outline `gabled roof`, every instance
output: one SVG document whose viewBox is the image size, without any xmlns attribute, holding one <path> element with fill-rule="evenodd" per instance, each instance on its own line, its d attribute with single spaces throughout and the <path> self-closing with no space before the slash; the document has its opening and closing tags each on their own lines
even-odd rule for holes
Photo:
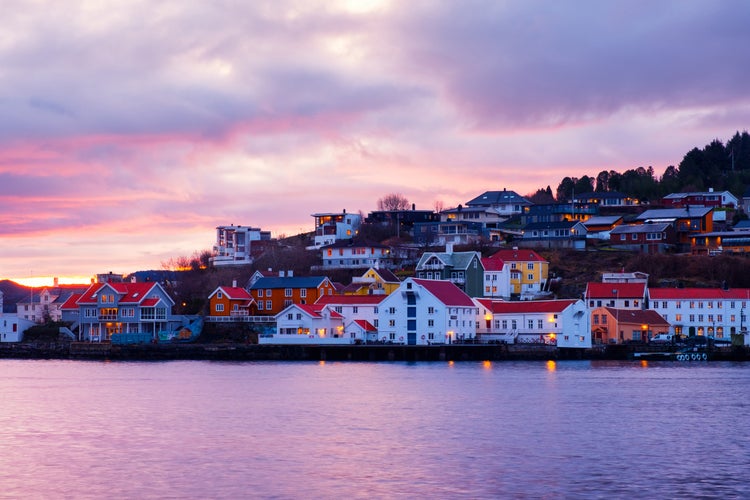
<svg viewBox="0 0 750 500">
<path fill-rule="evenodd" d="M 118 304 L 140 304 L 144 299 L 148 298 L 148 294 L 156 287 L 161 287 L 158 283 L 153 282 L 147 283 L 128 283 L 97 283 L 90 285 L 88 289 L 84 292 L 77 302 L 79 305 L 83 304 L 96 305 L 98 295 L 107 288 L 112 289 L 119 297 Z M 173 303 L 171 298 L 165 295 L 168 301 Z"/>
<path fill-rule="evenodd" d="M 536 222 L 527 224 L 522 228 L 525 230 L 530 230 L 537 229 L 535 230 L 556 229 L 570 229 L 580 225 L 584 231 L 586 226 L 580 221 L 576 220 L 561 220 L 563 221 L 540 222 Z"/>
<path fill-rule="evenodd" d="M 82 297 L 83 293 L 74 293 L 69 296 L 67 300 L 62 304 L 61 309 L 68 310 L 77 310 L 78 306 L 77 301 Z"/>
<path fill-rule="evenodd" d="M 636 220 L 663 219 L 684 219 L 689 218 L 704 217 L 714 209 L 710 207 L 691 207 L 689 208 L 655 209 L 646 210 L 635 218 Z"/>
<path fill-rule="evenodd" d="M 323 295 L 316 300 L 315 304 L 326 305 L 377 305 L 388 296 L 383 294 L 381 295 Z"/>
<path fill-rule="evenodd" d="M 588 282 L 585 294 L 586 299 L 641 299 L 645 297 L 647 283 L 612 283 Z"/>
<path fill-rule="evenodd" d="M 252 285 L 251 290 L 260 289 L 296 288 L 317 288 L 324 284 L 327 281 L 329 281 L 327 277 L 319 276 L 311 276 L 309 277 L 264 277 L 260 278 Z"/>
<path fill-rule="evenodd" d="M 308 315 L 313 318 L 322 318 L 322 311 L 326 308 L 326 304 L 292 304 L 275 316 L 279 317 L 284 314 L 285 311 L 290 308 L 297 308 Z M 334 310 L 329 308 L 328 310 L 331 318 L 340 319 L 344 317 Z"/>
<path fill-rule="evenodd" d="M 671 193 L 665 196 L 664 195 L 664 199 L 681 199 L 698 196 L 719 196 L 720 198 L 725 195 L 728 195 L 736 198 L 731 192 L 727 191 L 706 191 L 704 192 L 691 192 Z"/>
<path fill-rule="evenodd" d="M 355 319 L 357 320 L 352 321 L 364 330 L 364 331 L 369 332 L 377 331 L 377 328 L 370 323 L 369 321 L 361 319 Z"/>
<path fill-rule="evenodd" d="M 253 300 L 252 296 L 249 293 L 245 288 L 239 287 L 235 287 L 219 286 L 209 295 L 209 299 L 214 296 L 217 292 L 221 291 L 225 296 L 231 300 Z"/>
<path fill-rule="evenodd" d="M 547 261 L 533 250 L 524 248 L 522 249 L 504 249 L 500 250 L 489 257 L 491 259 L 500 259 L 506 262 L 527 262 L 531 261 L 540 262 L 545 262 Z"/>
<path fill-rule="evenodd" d="M 372 267 L 366 271 L 363 275 L 364 276 L 372 271 L 379 275 L 381 279 L 385 282 L 389 282 L 394 283 L 400 282 L 400 279 L 390 270 L 386 268 L 376 268 Z"/>
<path fill-rule="evenodd" d="M 745 288 L 737 289 L 707 288 L 648 288 L 649 297 L 653 300 L 746 300 L 750 300 L 750 289 Z"/>
<path fill-rule="evenodd" d="M 632 309 L 618 309 L 610 307 L 604 307 L 608 312 L 610 314 L 616 318 L 618 322 L 645 324 L 649 326 L 656 326 L 669 327 L 670 325 L 659 313 L 653 310 Z"/>
<path fill-rule="evenodd" d="M 512 314 L 517 313 L 521 314 L 536 313 L 560 313 L 577 301 L 573 299 L 547 300 L 531 301 L 506 301 L 487 299 L 476 299 L 486 309 L 496 314 Z"/>
<path fill-rule="evenodd" d="M 502 271 L 504 266 L 503 260 L 498 258 L 482 258 L 481 261 L 484 268 L 486 272 L 493 272 Z"/>
<path fill-rule="evenodd" d="M 621 216 L 615 215 L 613 216 L 595 216 L 591 217 L 585 221 L 583 221 L 584 226 L 588 227 L 590 226 L 607 225 L 611 225 L 615 224 L 624 218 Z"/>
<path fill-rule="evenodd" d="M 422 255 L 416 267 L 419 269 L 433 256 L 437 257 L 444 265 L 453 267 L 453 269 L 468 269 L 474 258 L 481 262 L 481 254 L 475 251 L 470 251 L 466 252 L 454 252 L 450 253 L 444 252 L 427 252 Z"/>
<path fill-rule="evenodd" d="M 487 191 L 475 198 L 467 202 L 466 205 L 473 206 L 499 205 L 504 204 L 513 204 L 517 203 L 524 204 L 532 204 L 526 199 L 515 192 L 504 189 L 501 191 Z"/>
<path fill-rule="evenodd" d="M 470 297 L 453 283 L 449 281 L 439 280 L 430 280 L 414 278 L 409 278 L 416 284 L 424 288 L 444 304 L 448 306 L 464 306 L 475 307 L 475 305 Z"/>
<path fill-rule="evenodd" d="M 636 224 L 620 225 L 612 229 L 611 234 L 615 235 L 620 234 L 647 233 L 662 232 L 671 227 L 671 223 L 648 223 L 646 224 Z"/>
</svg>

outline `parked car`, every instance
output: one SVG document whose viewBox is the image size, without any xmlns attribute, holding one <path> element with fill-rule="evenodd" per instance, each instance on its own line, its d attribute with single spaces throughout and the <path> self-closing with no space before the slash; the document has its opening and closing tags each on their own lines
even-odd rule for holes
<svg viewBox="0 0 750 500">
<path fill-rule="evenodd" d="M 674 338 L 675 337 L 671 334 L 667 334 L 661 333 L 663 334 L 658 334 L 651 338 L 650 341 L 652 343 L 669 343 L 673 342 Z"/>
</svg>

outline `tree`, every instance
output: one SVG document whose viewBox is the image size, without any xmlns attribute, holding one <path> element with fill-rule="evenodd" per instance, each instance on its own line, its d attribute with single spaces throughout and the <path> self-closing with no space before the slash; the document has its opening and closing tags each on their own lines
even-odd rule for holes
<svg viewBox="0 0 750 500">
<path fill-rule="evenodd" d="M 407 210 L 409 207 L 409 202 L 406 197 L 399 193 L 390 193 L 379 199 L 377 203 L 378 210 L 383 211 L 388 211 Z"/>
<path fill-rule="evenodd" d="M 525 196 L 529 201 L 535 204 L 550 204 L 556 202 L 549 185 L 546 189 L 540 188 L 535 193 L 531 194 Z"/>
<path fill-rule="evenodd" d="M 577 178 L 565 177 L 560 183 L 557 189 L 556 194 L 556 200 L 559 202 L 564 202 L 569 200 L 572 196 L 575 185 Z"/>
<path fill-rule="evenodd" d="M 574 188 L 576 193 L 589 193 L 594 191 L 593 182 L 589 176 L 585 175 L 576 181 Z"/>
<path fill-rule="evenodd" d="M 596 183 L 595 192 L 605 192 L 609 191 L 609 181 L 610 175 L 608 171 L 604 170 L 599 173 L 596 178 Z"/>
</svg>

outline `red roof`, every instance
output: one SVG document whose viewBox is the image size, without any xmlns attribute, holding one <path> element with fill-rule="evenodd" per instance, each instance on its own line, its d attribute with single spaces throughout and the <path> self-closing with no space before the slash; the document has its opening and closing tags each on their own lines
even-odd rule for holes
<svg viewBox="0 0 750 500">
<path fill-rule="evenodd" d="M 157 305 L 160 299 L 156 298 L 148 298 L 144 300 L 139 304 L 143 307 L 152 307 Z"/>
<path fill-rule="evenodd" d="M 239 287 L 231 287 L 219 286 L 209 297 L 209 298 L 214 295 L 217 291 L 221 290 L 230 300 L 252 300 L 252 296 L 250 294 L 245 288 Z"/>
<path fill-rule="evenodd" d="M 67 300 L 62 304 L 61 309 L 78 309 L 77 301 L 81 298 L 83 294 L 78 293 L 74 293 L 69 296 Z"/>
<path fill-rule="evenodd" d="M 617 309 L 609 307 L 605 307 L 606 310 L 621 323 L 632 323 L 645 324 L 655 326 L 669 327 L 670 325 L 658 312 L 651 310 L 644 310 L 638 309 L 634 310 L 628 309 Z"/>
<path fill-rule="evenodd" d="M 482 299 L 478 301 L 487 309 L 495 313 L 500 314 L 523 313 L 560 313 L 577 301 L 572 299 L 551 300 L 529 301 L 506 301 Z"/>
<path fill-rule="evenodd" d="M 645 297 L 646 287 L 646 283 L 611 283 L 589 282 L 586 291 L 586 299 L 633 299 L 641 299 Z"/>
<path fill-rule="evenodd" d="M 503 249 L 505 250 L 500 250 L 489 257 L 489 259 L 499 259 L 505 262 L 518 261 L 526 262 L 531 261 L 545 262 L 547 261 L 534 251 L 529 249 Z"/>
<path fill-rule="evenodd" d="M 340 296 L 330 295 L 322 295 L 316 300 L 315 304 L 323 304 L 346 305 L 350 304 L 359 305 L 377 305 L 388 296 L 384 295 L 344 295 Z"/>
<path fill-rule="evenodd" d="M 504 266 L 504 261 L 499 258 L 482 258 L 481 261 L 486 272 L 487 271 L 502 271 Z"/>
<path fill-rule="evenodd" d="M 652 300 L 667 300 L 671 299 L 682 300 L 750 300 L 750 289 L 729 289 L 727 290 L 719 288 L 649 288 L 649 295 Z"/>
<path fill-rule="evenodd" d="M 354 320 L 354 324 L 355 323 L 361 327 L 366 331 L 377 331 L 377 328 L 372 325 L 371 323 L 366 320 L 360 319 Z"/>
<path fill-rule="evenodd" d="M 77 302 L 79 304 L 97 304 L 97 296 L 105 287 L 109 287 L 120 296 L 119 300 L 119 304 L 125 304 L 130 303 L 137 304 L 147 297 L 148 293 L 156 286 L 156 283 L 141 282 L 143 283 L 97 283 L 90 285 L 88 289 L 84 292 Z"/>
<path fill-rule="evenodd" d="M 476 307 L 471 298 L 453 283 L 449 281 L 441 280 L 431 280 L 412 278 L 413 282 L 423 287 L 444 304 L 450 306 L 463 306 Z"/>
<path fill-rule="evenodd" d="M 321 311 L 325 308 L 325 304 L 295 304 L 295 306 L 299 308 L 305 312 L 309 315 L 317 318 L 321 317 Z M 337 312 L 329 308 L 330 316 L 332 318 L 343 318 L 343 316 Z"/>
</svg>

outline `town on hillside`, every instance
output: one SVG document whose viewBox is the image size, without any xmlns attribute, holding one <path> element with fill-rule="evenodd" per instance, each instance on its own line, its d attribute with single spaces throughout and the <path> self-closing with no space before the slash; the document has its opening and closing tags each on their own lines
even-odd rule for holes
<svg viewBox="0 0 750 500">
<path fill-rule="evenodd" d="M 727 280 L 709 287 L 680 282 L 655 282 L 644 269 L 610 269 L 589 277 L 574 293 L 561 293 L 561 283 L 572 276 L 558 277 L 546 255 L 563 251 L 568 261 L 609 258 L 612 254 L 642 256 L 642 263 L 667 259 L 720 259 L 733 254 L 739 259 L 750 250 L 750 224 L 743 215 L 750 207 L 750 194 L 739 199 L 727 191 L 675 193 L 647 204 L 618 192 L 582 192 L 561 203 L 535 203 L 507 188 L 482 193 L 458 207 L 438 211 L 418 209 L 401 198 L 398 205 L 364 214 L 348 211 L 314 213 L 311 233 L 274 241 L 269 231 L 247 225 L 217 226 L 213 249 L 190 262 L 186 271 L 142 272 L 127 276 L 105 272 L 83 287 L 55 286 L 33 290 L 2 309 L 1 342 L 22 342 L 27 331 L 39 324 L 55 324 L 63 338 L 78 342 L 124 344 L 196 341 L 204 330 L 221 328 L 252 332 L 245 340 L 262 344 L 299 345 L 399 344 L 424 346 L 462 343 L 547 345 L 562 349 L 587 349 L 593 346 L 696 338 L 750 346 L 747 324 L 750 290 Z"/>
</svg>

